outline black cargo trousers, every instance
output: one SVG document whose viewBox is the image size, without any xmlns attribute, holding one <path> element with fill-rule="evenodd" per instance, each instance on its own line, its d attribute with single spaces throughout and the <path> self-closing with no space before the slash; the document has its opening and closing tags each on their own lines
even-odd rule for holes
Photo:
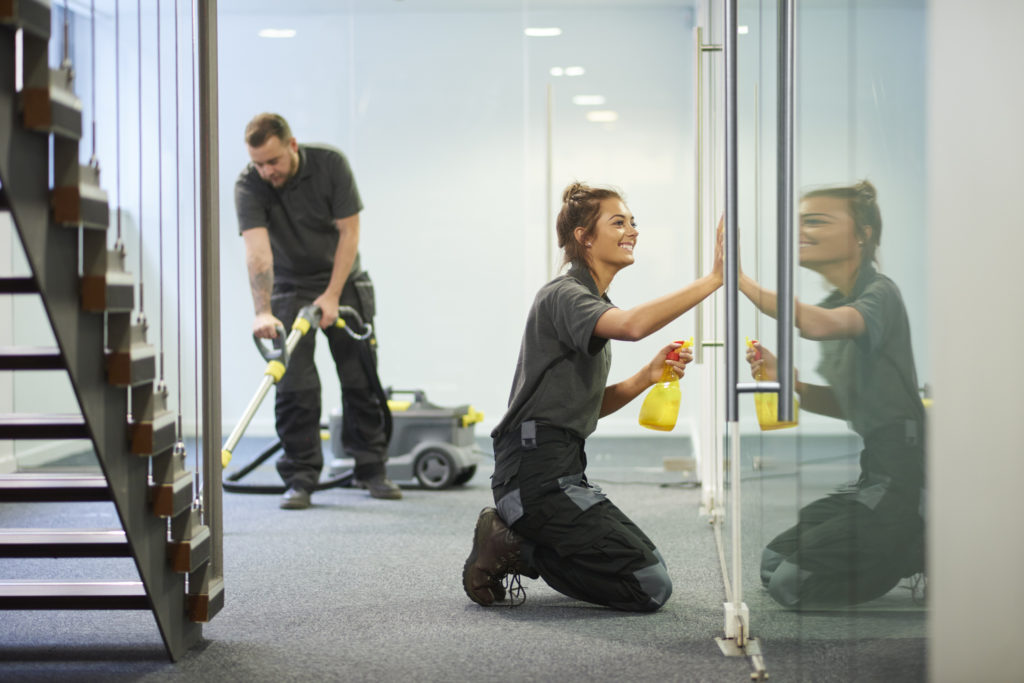
<svg viewBox="0 0 1024 683">
<path fill-rule="evenodd" d="M 516 532 L 523 537 L 521 559 L 527 575 L 537 574 L 554 589 L 572 598 L 629 611 L 652 612 L 662 607 L 671 595 L 672 585 L 663 559 L 651 540 L 595 486 L 588 482 L 585 475 L 586 458 L 583 440 L 569 432 L 528 421 L 519 428 L 495 439 L 495 472 L 492 478 L 492 489 L 499 515 Z"/>
<path fill-rule="evenodd" d="M 374 336 L 364 341 L 353 339 L 345 329 L 333 326 L 324 330 L 341 386 L 342 418 L 342 441 L 345 453 L 355 461 L 357 478 L 366 478 L 384 470 L 388 445 L 383 408 L 378 393 L 379 380 L 376 376 L 376 341 Z M 312 329 L 301 340 L 291 355 L 284 375 L 277 385 L 275 407 L 277 432 L 285 451 L 277 462 L 278 473 L 287 486 L 312 491 L 318 480 L 323 466 L 323 447 L 320 435 L 322 409 L 320 380 L 314 360 L 316 329 Z M 323 290 L 275 283 L 271 301 L 272 312 L 285 326 L 287 334 L 300 309 L 311 304 Z M 364 271 L 347 279 L 338 304 L 355 308 L 366 323 L 371 323 L 376 310 L 372 282 Z M 366 344 L 371 355 L 374 375 L 370 376 L 360 355 L 367 353 Z"/>
</svg>

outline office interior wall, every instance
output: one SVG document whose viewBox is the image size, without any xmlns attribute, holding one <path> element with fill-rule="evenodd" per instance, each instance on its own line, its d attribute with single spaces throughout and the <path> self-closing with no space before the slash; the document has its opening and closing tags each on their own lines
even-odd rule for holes
<svg viewBox="0 0 1024 683">
<path fill-rule="evenodd" d="M 481 432 L 496 424 L 504 408 L 526 309 L 548 273 L 545 168 L 545 100 L 548 83 L 553 89 L 552 198 L 573 178 L 622 187 L 642 227 L 636 265 L 620 274 L 611 291 L 613 302 L 628 307 L 693 279 L 692 7 L 687 3 L 656 7 L 545 10 L 535 1 L 505 11 L 374 11 L 372 4 L 349 5 L 354 10 L 304 15 L 299 5 L 282 15 L 227 12 L 220 15 L 221 251 L 224 427 L 232 428 L 259 381 L 263 365 L 250 340 L 252 307 L 233 208 L 232 185 L 247 159 L 240 132 L 251 114 L 268 108 L 287 114 L 300 140 L 330 142 L 349 154 L 365 200 L 362 256 L 378 288 L 382 380 L 390 386 L 423 388 L 439 404 L 472 403 L 488 415 Z M 194 432 L 196 359 L 190 341 L 197 328 L 192 240 L 192 69 L 187 8 L 181 10 L 179 80 L 181 141 L 174 147 L 173 13 L 165 7 L 162 16 L 163 132 L 157 146 L 155 16 L 144 7 L 140 58 L 134 9 L 121 2 L 119 102 L 113 88 L 115 18 L 108 8 L 97 13 L 97 113 L 103 186 L 121 208 L 129 271 L 143 271 L 150 341 L 163 339 L 166 376 L 177 381 L 179 352 L 184 385 L 180 396 L 187 432 Z M 912 3 L 901 11 L 875 7 L 876 20 L 861 15 L 856 32 L 844 28 L 842 11 L 811 8 L 805 12 L 802 55 L 824 50 L 856 54 L 857 102 L 844 94 L 800 104 L 807 144 L 800 149 L 798 183 L 844 182 L 867 175 L 878 180 L 888 225 L 882 262 L 911 301 L 923 301 L 913 254 L 897 244 L 921 219 L 919 194 L 906 183 L 920 180 L 919 129 L 907 125 L 920 106 L 919 64 L 904 56 L 924 46 L 921 14 Z M 91 99 L 91 25 L 82 7 L 73 29 L 78 89 L 88 116 Z M 637 344 L 615 344 L 613 380 L 633 373 L 664 341 L 659 337 Z M 570 98 L 579 94 L 605 94 L 621 118 L 612 124 L 591 124 Z M 843 149 L 837 155 L 819 155 L 838 121 L 867 130 L 851 153 L 849 138 L 830 138 Z M 600 433 L 651 434 L 635 425 L 635 405 L 603 421 Z M 699 367 L 685 379 L 681 423 L 686 429 L 697 414 Z M 569 28 L 557 39 L 525 38 L 523 26 L 558 22 Z M 296 40 L 258 39 L 256 30 L 274 26 L 296 28 Z M 589 68 L 579 79 L 550 77 L 550 66 L 578 63 Z M 762 137 L 762 184 L 773 182 L 770 135 Z M 692 316 L 685 317 L 662 333 L 672 338 L 693 334 Z M 272 415 L 265 405 L 252 426 L 253 433 L 272 433 Z M 928 357 L 922 319 L 914 319 L 918 363 Z M 338 404 L 336 378 L 324 372 L 326 410 Z M 820 299 L 820 282 L 801 281 L 801 296 Z M 769 240 L 772 205 L 758 209 Z M 122 146 L 117 160 L 113 122 L 118 112 Z M 176 174 L 180 172 L 181 218 L 174 199 Z M 754 125 L 750 106 L 741 117 L 744 131 Z M 164 239 L 154 237 L 162 203 Z M 771 106 L 773 92 L 760 92 L 760 107 Z M 799 68 L 809 72 L 817 62 L 803 57 Z M 163 196 L 157 190 L 157 170 L 163 168 Z M 157 302 L 162 293 L 165 309 L 162 325 Z M 912 317 L 925 307 L 908 302 Z M 144 239 L 139 241 L 138 214 L 142 215 Z M 775 336 L 769 322 L 761 336 Z M 763 277 L 774 276 L 766 260 Z M 865 49 L 848 50 L 852 39 Z"/>
<path fill-rule="evenodd" d="M 381 379 L 387 386 L 424 388 L 433 401 L 447 405 L 471 403 L 487 415 L 482 432 L 495 424 L 504 410 L 526 313 L 536 291 L 548 278 L 548 229 L 555 217 L 545 215 L 546 94 L 549 83 L 553 93 L 552 143 L 555 154 L 551 190 L 556 211 L 563 186 L 575 179 L 622 188 L 642 227 L 637 265 L 619 275 L 610 294 L 614 302 L 627 307 L 692 280 L 692 173 L 689 148 L 691 12 L 686 8 L 541 13 L 514 11 L 434 12 L 397 11 L 305 16 L 225 15 L 221 22 L 222 291 L 226 303 L 223 336 L 246 344 L 251 324 L 251 305 L 230 190 L 247 159 L 241 133 L 249 117 L 266 109 L 287 115 L 299 140 L 326 141 L 343 149 L 351 160 L 366 207 L 361 215 L 363 264 L 376 281 Z M 659 338 L 635 345 L 615 344 L 612 378 L 633 374 L 667 339 L 693 334 L 685 321 Z M 621 117 L 614 125 L 587 122 L 585 108 L 571 103 L 577 94 L 602 94 Z M 244 353 L 225 356 L 225 386 L 250 377 L 255 384 L 262 368 L 257 355 Z M 565 34 L 555 39 L 526 38 L 524 25 L 561 25 Z M 272 25 L 296 29 L 295 40 L 270 41 L 256 36 L 258 30 Z M 611 420 L 611 429 L 637 434 L 635 406 Z M 337 405 L 336 379 L 322 371 L 326 409 Z M 583 77 L 551 77 L 551 66 L 584 66 Z M 225 393 L 225 415 L 237 413 L 244 397 Z M 265 430 L 272 420 L 266 405 L 252 428 Z M 339 44 L 325 65 L 323 44 Z"/>
<path fill-rule="evenodd" d="M 1020 614 L 1024 604 L 1024 587 L 1018 575 L 1024 560 L 1024 536 L 1016 526 L 1024 511 L 1020 490 L 1024 472 L 1021 448 L 1024 438 L 1024 401 L 1017 383 L 1016 341 L 1024 335 L 1024 325 L 1013 279 L 1024 244 L 1021 228 L 1019 197 L 1024 178 L 1020 150 L 1024 148 L 1024 94 L 1011 84 L 1024 67 L 1024 54 L 1017 33 L 1024 19 L 1024 6 L 1013 1 L 985 0 L 968 6 L 949 0 L 932 0 L 929 7 L 928 140 L 929 165 L 928 210 L 932 231 L 928 269 L 931 303 L 931 337 L 936 340 L 932 362 L 936 399 L 930 427 L 929 490 L 929 591 L 930 615 L 929 678 L 934 681 L 1007 681 L 1021 678 L 1014 651 L 1024 637 Z"/>
</svg>

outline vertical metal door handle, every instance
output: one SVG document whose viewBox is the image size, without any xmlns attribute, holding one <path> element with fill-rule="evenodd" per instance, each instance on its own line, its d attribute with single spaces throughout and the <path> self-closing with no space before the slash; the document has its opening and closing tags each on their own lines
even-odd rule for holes
<svg viewBox="0 0 1024 683">
<path fill-rule="evenodd" d="M 703 28 L 699 25 L 694 28 L 695 58 L 695 197 L 695 271 L 697 280 L 703 277 L 704 226 L 703 203 L 704 188 L 703 184 L 704 172 L 703 142 L 704 138 L 704 121 L 703 117 L 704 101 L 704 70 L 703 55 L 705 51 L 714 52 L 723 50 L 721 45 L 703 44 Z M 697 304 L 695 334 L 696 339 L 695 362 L 699 364 L 703 363 L 705 342 L 703 312 L 704 302 Z"/>
<path fill-rule="evenodd" d="M 778 65 L 778 135 L 777 169 L 778 185 L 777 209 L 778 213 L 777 297 L 778 375 L 779 386 L 778 405 L 778 419 L 785 422 L 792 421 L 794 412 L 793 391 L 794 380 L 793 335 L 794 324 L 793 249 L 793 195 L 794 71 L 794 0 L 780 0 L 779 8 Z"/>
</svg>

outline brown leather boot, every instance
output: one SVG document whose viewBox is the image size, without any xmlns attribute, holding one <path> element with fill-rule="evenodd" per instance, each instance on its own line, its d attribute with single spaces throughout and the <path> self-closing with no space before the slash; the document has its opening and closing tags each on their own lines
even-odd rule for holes
<svg viewBox="0 0 1024 683">
<path fill-rule="evenodd" d="M 521 538 L 502 521 L 495 508 L 487 507 L 480 512 L 475 529 L 472 550 L 464 566 L 463 583 L 466 594 L 475 603 L 486 606 L 505 600 L 506 592 L 500 581 L 509 573 L 519 571 Z"/>
</svg>

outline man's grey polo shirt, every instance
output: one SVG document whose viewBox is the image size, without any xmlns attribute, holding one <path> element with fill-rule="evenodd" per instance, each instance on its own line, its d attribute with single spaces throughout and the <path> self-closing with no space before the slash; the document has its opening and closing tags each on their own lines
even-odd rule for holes
<svg viewBox="0 0 1024 683">
<path fill-rule="evenodd" d="M 295 175 L 279 191 L 263 180 L 252 162 L 243 170 L 235 184 L 235 201 L 240 233 L 252 228 L 264 227 L 268 229 L 274 261 L 274 285 L 296 285 L 322 290 L 329 282 L 339 237 L 335 221 L 359 213 L 363 207 L 352 171 L 345 156 L 338 150 L 326 145 L 302 144 L 299 148 L 299 168 Z M 357 273 L 360 268 L 358 253 L 350 273 Z"/>
</svg>

